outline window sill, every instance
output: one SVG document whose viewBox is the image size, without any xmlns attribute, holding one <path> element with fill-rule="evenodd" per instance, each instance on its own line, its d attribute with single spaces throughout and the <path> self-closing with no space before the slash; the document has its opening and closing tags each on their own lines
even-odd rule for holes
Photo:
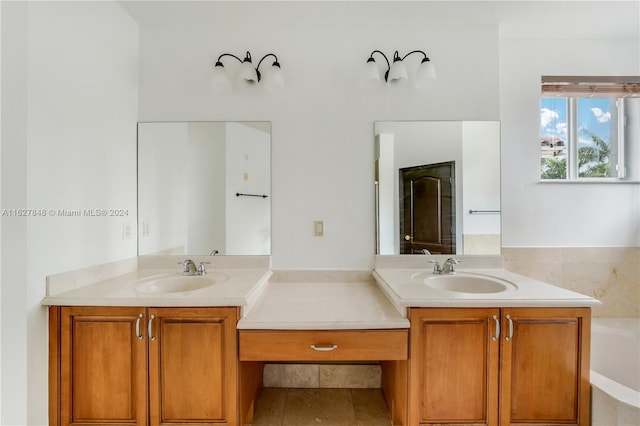
<svg viewBox="0 0 640 426">
<path fill-rule="evenodd" d="M 543 184 L 640 184 L 640 181 L 634 180 L 605 179 L 591 178 L 593 179 L 573 179 L 569 180 L 561 179 L 551 179 L 539 180 L 538 183 Z"/>
</svg>

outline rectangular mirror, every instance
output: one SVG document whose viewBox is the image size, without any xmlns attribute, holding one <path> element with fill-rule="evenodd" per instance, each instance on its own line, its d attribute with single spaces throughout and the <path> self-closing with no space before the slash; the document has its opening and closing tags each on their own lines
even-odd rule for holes
<svg viewBox="0 0 640 426">
<path fill-rule="evenodd" d="M 500 123 L 490 121 L 382 121 L 374 123 L 375 147 L 375 169 L 377 253 L 382 255 L 421 254 L 426 250 L 433 254 L 501 254 L 500 198 Z"/>
<path fill-rule="evenodd" d="M 271 139 L 269 122 L 147 122 L 138 124 L 138 255 L 161 254 L 192 255 L 269 255 L 271 251 Z"/>
</svg>

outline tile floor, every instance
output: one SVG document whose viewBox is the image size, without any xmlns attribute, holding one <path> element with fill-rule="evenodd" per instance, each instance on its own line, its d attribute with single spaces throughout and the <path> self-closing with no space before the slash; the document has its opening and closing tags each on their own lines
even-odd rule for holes
<svg viewBox="0 0 640 426">
<path fill-rule="evenodd" d="M 254 420 L 253 426 L 391 426 L 391 418 L 384 401 L 380 389 L 346 389 L 324 388 L 320 389 L 284 388 L 264 388 L 259 399 Z"/>
</svg>

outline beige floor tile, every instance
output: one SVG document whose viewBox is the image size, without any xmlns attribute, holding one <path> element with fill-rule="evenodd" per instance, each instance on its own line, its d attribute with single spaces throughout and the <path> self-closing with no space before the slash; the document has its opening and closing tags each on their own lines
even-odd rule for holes
<svg viewBox="0 0 640 426">
<path fill-rule="evenodd" d="M 352 397 L 357 425 L 360 426 L 391 426 L 392 422 L 391 417 L 386 405 L 380 389 L 351 389 Z"/>
<path fill-rule="evenodd" d="M 283 426 L 357 426 L 351 393 L 351 389 L 289 389 L 289 392 L 286 404 Z"/>
<path fill-rule="evenodd" d="M 288 389 L 284 388 L 263 388 L 261 392 L 256 411 L 253 426 L 281 426 L 282 424 L 285 412 L 285 406 L 288 394 Z"/>
<path fill-rule="evenodd" d="M 257 408 L 253 426 L 391 426 L 391 418 L 386 406 L 380 389 L 331 389 L 263 388 Z"/>
</svg>

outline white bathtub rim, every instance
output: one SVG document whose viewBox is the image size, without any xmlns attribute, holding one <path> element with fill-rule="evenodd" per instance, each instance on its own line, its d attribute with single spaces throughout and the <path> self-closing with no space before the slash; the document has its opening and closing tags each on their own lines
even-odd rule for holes
<svg viewBox="0 0 640 426">
<path fill-rule="evenodd" d="M 591 384 L 595 387 L 609 395 L 618 401 L 635 408 L 640 408 L 640 393 L 632 389 L 606 377 L 600 374 L 595 371 L 591 370 L 590 375 Z"/>
</svg>

